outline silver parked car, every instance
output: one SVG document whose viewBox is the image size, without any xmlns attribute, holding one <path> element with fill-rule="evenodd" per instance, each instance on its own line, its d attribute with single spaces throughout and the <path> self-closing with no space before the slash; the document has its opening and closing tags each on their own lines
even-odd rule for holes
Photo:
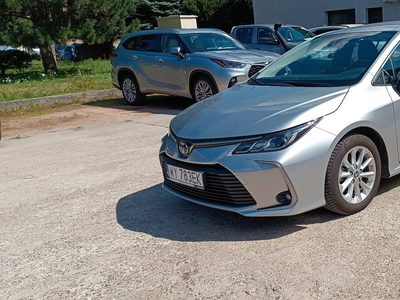
<svg viewBox="0 0 400 300">
<path fill-rule="evenodd" d="M 343 215 L 356 213 L 366 208 L 377 192 L 381 177 L 392 177 L 400 172 L 400 22 L 393 22 L 361 26 L 339 31 L 328 32 L 303 43 L 280 57 L 258 74 L 249 80 L 184 110 L 171 121 L 168 134 L 163 138 L 159 156 L 164 177 L 163 187 L 173 194 L 190 201 L 211 207 L 236 212 L 246 216 L 285 216 L 298 214 L 321 207 Z"/>
<path fill-rule="evenodd" d="M 282 54 L 288 51 L 303 42 L 310 39 L 316 35 L 300 25 L 280 24 L 276 24 L 258 24 L 238 25 L 231 28 L 231 36 L 239 40 L 247 47 L 253 49 L 258 49 Z"/>
<path fill-rule="evenodd" d="M 144 102 L 146 94 L 153 93 L 165 94 L 185 97 L 200 101 L 232 86 L 237 82 L 244 81 L 262 69 L 270 62 L 276 59 L 279 55 L 264 51 L 248 50 L 239 42 L 222 31 L 215 29 L 161 29 L 140 31 L 123 36 L 120 43 L 116 49 L 110 56 L 110 60 L 112 68 L 111 74 L 114 86 L 121 89 L 127 104 L 138 105 Z"/>
</svg>

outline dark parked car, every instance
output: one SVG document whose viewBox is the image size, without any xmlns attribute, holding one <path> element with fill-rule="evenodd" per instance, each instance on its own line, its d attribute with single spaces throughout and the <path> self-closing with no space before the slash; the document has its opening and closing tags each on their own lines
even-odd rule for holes
<svg viewBox="0 0 400 300">
<path fill-rule="evenodd" d="M 67 45 L 62 45 L 56 44 L 54 45 L 55 49 L 56 59 L 57 61 L 64 60 L 64 53 L 66 46 Z"/>
<path fill-rule="evenodd" d="M 344 25 L 338 25 L 336 26 L 332 25 L 320 26 L 307 29 L 312 32 L 316 35 L 319 35 L 327 32 L 339 30 L 353 27 L 358 26 L 363 24 L 348 24 Z"/>
<path fill-rule="evenodd" d="M 63 59 L 65 60 L 69 60 L 71 61 L 75 59 L 75 45 L 68 45 L 64 48 L 63 55 Z"/>
<path fill-rule="evenodd" d="M 253 24 L 251 25 L 239 25 L 232 28 L 230 34 L 249 48 L 269 51 L 282 54 L 296 46 L 300 43 L 310 39 L 315 36 L 314 34 L 303 27 L 298 25 L 276 24 Z"/>
</svg>

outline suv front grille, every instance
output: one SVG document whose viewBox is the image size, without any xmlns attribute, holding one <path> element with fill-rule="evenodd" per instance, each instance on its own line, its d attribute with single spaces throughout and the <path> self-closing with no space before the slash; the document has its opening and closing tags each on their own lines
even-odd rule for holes
<svg viewBox="0 0 400 300">
<path fill-rule="evenodd" d="M 255 64 L 253 65 L 252 65 L 248 73 L 248 77 L 251 77 L 252 76 L 264 68 L 267 65 L 261 64 Z"/>
<path fill-rule="evenodd" d="M 164 179 L 164 183 L 179 193 L 192 197 L 198 200 L 228 205 L 242 206 L 249 205 L 255 205 L 256 202 L 240 182 L 233 174 L 223 167 L 218 165 L 208 166 L 201 165 L 201 167 L 194 165 L 180 162 L 170 159 L 164 154 L 160 155 L 160 160 L 163 172 Z M 180 184 L 170 180 L 166 175 L 166 169 L 165 165 L 166 163 L 183 168 L 195 171 L 200 171 L 204 172 L 205 189 L 203 190 Z"/>
</svg>

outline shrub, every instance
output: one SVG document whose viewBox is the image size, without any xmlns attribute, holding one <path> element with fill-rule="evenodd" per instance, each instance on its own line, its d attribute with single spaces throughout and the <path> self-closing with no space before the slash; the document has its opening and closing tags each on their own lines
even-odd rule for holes
<svg viewBox="0 0 400 300">
<path fill-rule="evenodd" d="M 4 77 L 5 75 L 5 71 L 8 69 L 20 69 L 27 68 L 31 66 L 32 56 L 29 54 L 23 51 L 17 50 L 10 50 L 6 51 L 0 51 L 0 68 L 1 72 L 0 75 Z"/>
</svg>

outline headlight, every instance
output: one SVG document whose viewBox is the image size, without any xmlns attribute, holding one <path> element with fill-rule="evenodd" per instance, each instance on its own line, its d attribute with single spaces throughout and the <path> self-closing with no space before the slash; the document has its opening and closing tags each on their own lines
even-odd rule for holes
<svg viewBox="0 0 400 300">
<path fill-rule="evenodd" d="M 233 152 L 233 154 L 239 154 L 256 153 L 276 151 L 286 148 L 302 137 L 305 133 L 313 127 L 320 120 L 316 120 L 282 131 L 266 135 L 256 140 L 244 142 L 239 145 Z"/>
<path fill-rule="evenodd" d="M 241 69 L 245 67 L 246 65 L 246 63 L 232 61 L 217 59 L 211 59 L 212 61 L 216 63 L 222 67 L 229 68 Z"/>
</svg>

